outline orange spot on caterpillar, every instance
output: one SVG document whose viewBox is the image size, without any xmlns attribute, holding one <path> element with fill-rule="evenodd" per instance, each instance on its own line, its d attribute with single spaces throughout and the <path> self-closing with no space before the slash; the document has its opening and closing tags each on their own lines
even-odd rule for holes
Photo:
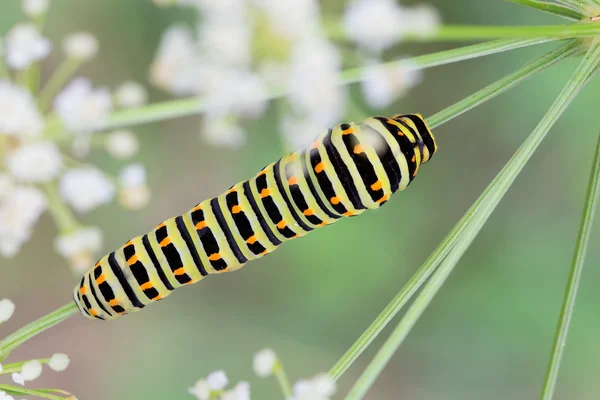
<svg viewBox="0 0 600 400">
<path fill-rule="evenodd" d="M 312 145 L 311 147 L 312 149 L 316 149 L 322 144 L 319 141 L 315 141 Z"/>
<path fill-rule="evenodd" d="M 157 301 L 162 299 L 163 297 L 163 296 L 159 294 L 153 298 L 152 297 L 152 301 Z"/>
<path fill-rule="evenodd" d="M 116 306 L 119 305 L 119 301 L 117 299 L 113 299 L 111 300 L 110 300 L 108 304 L 112 307 L 112 306 Z"/>
<path fill-rule="evenodd" d="M 343 136 L 344 135 L 348 135 L 354 133 L 354 129 L 355 128 L 351 127 L 347 129 L 342 131 Z"/>
<path fill-rule="evenodd" d="M 284 229 L 287 225 L 287 224 L 285 220 L 281 220 L 280 222 L 276 224 L 277 228 L 280 229 Z"/>
<path fill-rule="evenodd" d="M 339 204 L 341 200 L 340 199 L 338 196 L 333 196 L 335 197 L 331 197 L 330 202 L 335 205 Z"/>
<path fill-rule="evenodd" d="M 91 315 L 95 317 L 98 316 L 98 312 L 94 309 L 93 308 L 89 310 Z"/>
<path fill-rule="evenodd" d="M 199 222 L 195 225 L 195 228 L 198 230 L 200 230 L 206 227 L 207 226 L 205 221 L 201 221 Z"/>
<path fill-rule="evenodd" d="M 80 292 L 83 296 L 87 291 L 87 286 L 84 286 L 80 288 Z"/>
<path fill-rule="evenodd" d="M 201 209 L 201 205 L 199 204 L 195 206 L 192 210 L 193 211 L 197 211 Z"/>
<path fill-rule="evenodd" d="M 140 287 L 141 291 L 153 288 L 153 284 L 151 282 L 147 282 L 143 284 Z"/>
<path fill-rule="evenodd" d="M 252 236 L 245 241 L 249 244 L 253 244 L 256 243 L 257 239 L 256 235 L 254 235 Z"/>
<path fill-rule="evenodd" d="M 381 181 L 379 180 L 372 185 L 371 184 L 371 189 L 375 191 L 381 190 L 383 186 Z"/>
<path fill-rule="evenodd" d="M 221 257 L 219 253 L 214 253 L 209 256 L 209 260 L 213 261 L 217 261 L 217 260 L 221 259 Z"/>
<path fill-rule="evenodd" d="M 354 154 L 359 154 L 364 152 L 365 151 L 365 147 L 361 144 L 356 144 L 358 145 L 354 146 Z"/>
<path fill-rule="evenodd" d="M 416 157 L 414 154 L 411 160 L 411 162 L 415 162 L 416 158 Z"/>
<path fill-rule="evenodd" d="M 130 266 L 134 264 L 138 261 L 138 259 L 137 255 L 134 254 L 132 257 L 127 260 L 128 265 Z"/>
<path fill-rule="evenodd" d="M 165 223 L 164 222 L 162 223 L 155 228 L 157 229 L 161 229 L 159 228 L 165 227 Z"/>
<path fill-rule="evenodd" d="M 304 210 L 303 213 L 306 216 L 311 216 L 315 213 L 314 212 L 313 210 L 309 208 L 309 209 Z"/>
<path fill-rule="evenodd" d="M 236 192 L 236 191 L 235 187 L 231 187 L 226 193 L 228 194 L 231 193 Z"/>
<path fill-rule="evenodd" d="M 264 190 L 263 188 L 260 194 L 261 198 L 267 197 L 271 195 L 271 193 L 270 189 L 266 188 Z"/>
<path fill-rule="evenodd" d="M 320 173 L 325 169 L 324 163 L 322 162 L 318 163 L 314 168 L 315 172 Z"/>
<path fill-rule="evenodd" d="M 316 226 L 319 227 L 325 226 L 329 224 L 327 221 L 325 221 L 321 222 L 321 223 Z"/>
<path fill-rule="evenodd" d="M 265 250 L 258 255 L 263 256 L 269 253 L 268 250 Z"/>
<path fill-rule="evenodd" d="M 101 284 L 106 281 L 106 278 L 104 274 L 101 274 L 96 280 L 96 282 L 98 285 Z"/>
<path fill-rule="evenodd" d="M 243 210 L 242 209 L 239 205 L 236 205 L 232 207 L 231 211 L 235 214 L 239 213 Z"/>
<path fill-rule="evenodd" d="M 356 214 L 352 211 L 348 211 L 342 215 L 345 215 L 343 216 L 349 217 L 354 215 Z"/>
<path fill-rule="evenodd" d="M 160 242 L 160 246 L 162 247 L 169 246 L 167 245 L 171 244 L 171 239 L 168 237 L 167 237 Z"/>
<path fill-rule="evenodd" d="M 185 274 L 185 270 L 184 267 L 181 267 L 177 269 L 172 272 L 176 275 L 181 275 Z"/>
<path fill-rule="evenodd" d="M 381 203 L 388 200 L 389 199 L 389 195 L 387 194 L 383 196 L 378 200 L 377 199 L 377 203 Z"/>
<path fill-rule="evenodd" d="M 288 179 L 288 184 L 291 185 L 297 185 L 298 183 L 298 178 L 295 176 L 293 176 Z"/>
</svg>

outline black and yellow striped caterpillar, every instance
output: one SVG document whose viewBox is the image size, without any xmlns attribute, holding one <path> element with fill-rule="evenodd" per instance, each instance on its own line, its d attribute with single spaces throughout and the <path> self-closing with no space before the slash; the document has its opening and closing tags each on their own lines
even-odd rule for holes
<svg viewBox="0 0 600 400">
<path fill-rule="evenodd" d="M 182 215 L 166 220 L 149 233 L 132 239 L 119 249 L 103 257 L 81 280 L 74 290 L 75 303 L 86 317 L 104 320 L 114 319 L 129 312 L 139 311 L 148 304 L 168 296 L 175 288 L 199 281 L 207 275 L 237 270 L 246 263 L 270 253 L 286 240 L 303 236 L 317 227 L 330 224 L 343 217 L 355 216 L 368 209 L 378 208 L 386 202 L 392 193 L 405 189 L 416 175 L 421 164 L 427 162 L 437 149 L 434 138 L 422 117 L 416 114 L 391 117 L 371 117 L 360 123 L 341 124 L 323 133 L 311 147 L 290 154 L 267 166 L 251 179 L 237 184 L 221 195 L 204 201 Z"/>
</svg>

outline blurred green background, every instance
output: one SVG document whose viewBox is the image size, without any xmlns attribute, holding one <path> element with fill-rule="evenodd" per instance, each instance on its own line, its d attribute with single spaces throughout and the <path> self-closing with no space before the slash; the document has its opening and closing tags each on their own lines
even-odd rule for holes
<svg viewBox="0 0 600 400">
<path fill-rule="evenodd" d="M 187 288 L 143 312 L 109 323 L 90 321 L 77 315 L 14 352 L 14 360 L 49 356 L 56 351 L 68 353 L 73 363 L 65 373 L 47 372 L 30 386 L 66 388 L 83 400 L 192 398 L 185 391 L 199 378 L 223 368 L 233 382 L 250 379 L 254 399 L 281 398 L 275 380 L 252 377 L 252 353 L 266 346 L 277 351 L 293 381 L 329 369 L 386 305 L 472 203 L 539 121 L 578 62 L 570 59 L 496 99 L 436 129 L 439 152 L 408 191 L 396 196 L 381 210 L 322 229 L 233 274 L 227 274 Z M 592 154 L 599 128 L 598 113 L 599 78 L 585 89 L 554 128 L 437 297 L 366 397 L 370 399 L 496 399 L 536 397 L 541 387 L 579 223 Z M 248 124 L 249 142 L 241 151 L 216 150 L 199 140 L 199 118 L 191 117 L 135 128 L 143 145 L 139 158 L 147 167 L 154 199 L 142 212 L 127 212 L 112 203 L 85 217 L 84 221 L 104 228 L 106 252 L 209 196 L 214 196 L 280 155 L 283 149 L 273 111 L 262 119 Z M 179 8 L 159 9 L 149 1 L 104 1 L 56 0 L 48 16 L 47 33 L 58 51 L 60 39 L 73 30 L 87 30 L 98 36 L 102 48 L 99 57 L 80 71 L 99 85 L 115 86 L 127 78 L 147 83 L 147 72 L 162 31 L 174 21 L 192 21 L 189 11 Z M 12 299 L 18 307 L 14 318 L 0 328 L 0 337 L 69 301 L 76 278 L 52 249 L 55 227 L 46 215 L 38 224 L 34 237 L 15 260 L 0 260 L 0 296 Z M 558 384 L 557 399 L 596 399 L 600 397 L 599 290 L 600 232 L 594 233 Z M 556 46 L 550 44 L 427 70 L 422 85 L 382 114 L 417 112 L 429 116 Z M 431 0 L 447 23 L 494 24 L 561 24 L 561 20 L 498 0 Z M 339 381 L 340 393 L 346 393 L 389 332 L 389 328 Z M 0 36 L 23 17 L 17 0 L 5 0 L 0 7 Z M 402 45 L 385 54 L 387 58 L 423 54 L 460 44 Z M 344 9 L 342 0 L 322 1 L 323 12 L 335 17 Z M 103 169 L 116 172 L 120 165 L 101 154 L 91 157 Z M 62 59 L 56 50 L 44 65 L 46 77 Z M 168 100 L 167 94 L 151 89 L 151 101 Z"/>
</svg>

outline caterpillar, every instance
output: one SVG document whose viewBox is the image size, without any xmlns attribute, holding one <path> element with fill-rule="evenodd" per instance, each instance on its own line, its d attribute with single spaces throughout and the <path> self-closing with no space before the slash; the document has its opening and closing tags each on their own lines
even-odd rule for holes
<svg viewBox="0 0 600 400">
<path fill-rule="evenodd" d="M 111 320 L 128 313 L 139 311 L 149 304 L 166 297 L 176 288 L 197 282 L 209 275 L 237 270 L 249 261 L 259 258 L 273 251 L 285 241 L 305 235 L 318 227 L 330 224 L 344 217 L 352 217 L 385 204 L 394 192 L 405 189 L 417 174 L 420 165 L 428 161 L 437 149 L 435 140 L 421 115 L 409 114 L 390 117 L 371 117 L 359 123 L 341 124 L 321 134 L 312 146 L 289 154 L 263 168 L 255 177 L 237 184 L 219 196 L 203 201 L 184 214 L 164 221 L 149 233 L 131 239 L 122 247 L 101 258 L 93 268 L 85 274 L 74 290 L 74 300 L 83 315 L 91 319 Z"/>
</svg>

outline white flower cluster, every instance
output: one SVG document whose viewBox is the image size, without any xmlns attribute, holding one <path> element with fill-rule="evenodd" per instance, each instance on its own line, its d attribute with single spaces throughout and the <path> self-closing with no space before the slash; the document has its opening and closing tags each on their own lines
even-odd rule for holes
<svg viewBox="0 0 600 400">
<path fill-rule="evenodd" d="M 248 382 L 242 381 L 238 383 L 231 389 L 225 390 L 229 382 L 229 381 L 224 371 L 215 371 L 208 375 L 205 379 L 201 379 L 196 382 L 194 386 L 188 389 L 188 393 L 200 400 L 218 399 L 225 400 L 250 400 L 250 386 Z"/>
<path fill-rule="evenodd" d="M 176 5 L 198 7 L 202 19 L 195 31 L 180 25 L 171 27 L 164 33 L 150 72 L 154 84 L 176 95 L 199 95 L 208 103 L 208 111 L 204 119 L 203 135 L 211 144 L 235 147 L 245 144 L 245 133 L 240 124 L 240 118 L 260 116 L 264 111 L 270 91 L 285 91 L 288 107 L 282 107 L 280 126 L 285 139 L 294 149 L 307 145 L 325 128 L 339 121 L 344 111 L 344 91 L 339 82 L 339 77 L 343 60 L 338 50 L 323 34 L 319 3 L 315 0 L 234 0 L 220 1 L 198 0 L 154 0 L 158 6 Z M 400 64 L 393 68 L 381 68 L 382 52 L 396 44 L 406 35 L 427 36 L 435 33 L 440 20 L 434 9 L 426 6 L 402 7 L 393 0 L 350 0 L 342 20 L 347 38 L 355 42 L 359 52 L 355 58 L 366 59 L 367 76 L 362 85 L 366 101 L 372 107 L 383 109 L 419 82 L 420 76 L 410 65 Z"/>
<path fill-rule="evenodd" d="M 85 164 L 81 160 L 92 148 L 92 143 L 103 143 L 102 149 L 117 160 L 128 160 L 135 156 L 140 145 L 132 131 L 120 130 L 108 133 L 97 133 L 105 127 L 114 108 L 133 108 L 143 106 L 149 98 L 144 87 L 134 81 L 125 81 L 113 91 L 103 87 L 95 87 L 88 78 L 72 76 L 79 66 L 97 55 L 99 47 L 98 41 L 92 33 L 78 32 L 66 36 L 62 42 L 65 59 L 54 75 L 38 89 L 36 82 L 27 81 L 28 71 L 39 71 L 40 63 L 53 49 L 51 42 L 41 33 L 33 21 L 47 13 L 50 0 L 22 0 L 23 11 L 32 21 L 15 25 L 0 42 L 0 161 L 0 256 L 11 257 L 31 238 L 34 226 L 45 211 L 50 210 L 59 228 L 59 234 L 55 241 L 55 250 L 69 260 L 75 270 L 80 271 L 90 267 L 102 245 L 102 233 L 99 228 L 80 226 L 70 209 L 79 214 L 88 213 L 118 197 L 123 208 L 138 209 L 145 206 L 150 198 L 144 167 L 137 162 L 124 167 L 120 177 L 111 177 L 98 168 Z M 76 161 L 68 154 L 69 149 L 80 160 Z M 1 69 L 6 64 L 8 71 Z"/>
</svg>

